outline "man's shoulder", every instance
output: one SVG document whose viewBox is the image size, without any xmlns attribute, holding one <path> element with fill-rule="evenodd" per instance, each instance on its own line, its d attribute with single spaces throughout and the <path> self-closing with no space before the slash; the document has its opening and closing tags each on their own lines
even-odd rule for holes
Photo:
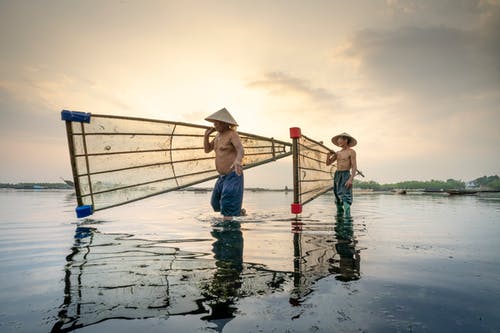
<svg viewBox="0 0 500 333">
<path fill-rule="evenodd" d="M 355 150 L 349 147 L 347 148 L 339 151 L 339 152 L 349 156 L 354 155 L 356 154 Z"/>
<path fill-rule="evenodd" d="M 237 131 L 233 129 L 231 129 L 229 130 L 230 134 L 228 134 L 232 137 L 235 137 L 240 138 L 240 137 Z"/>
<path fill-rule="evenodd" d="M 230 141 L 235 138 L 240 138 L 237 132 L 231 129 L 228 130 L 223 132 L 224 133 L 219 133 L 220 139 L 224 141 Z"/>
<path fill-rule="evenodd" d="M 220 134 L 225 135 L 233 135 L 238 133 L 234 130 L 235 129 L 229 128 L 227 129 L 220 133 Z"/>
</svg>

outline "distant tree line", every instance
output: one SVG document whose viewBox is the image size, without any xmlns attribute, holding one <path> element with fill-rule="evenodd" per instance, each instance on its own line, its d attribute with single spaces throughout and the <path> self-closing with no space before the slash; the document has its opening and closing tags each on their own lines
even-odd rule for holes
<svg viewBox="0 0 500 333">
<path fill-rule="evenodd" d="M 424 181 L 417 181 L 413 180 L 387 184 L 380 184 L 374 181 L 362 181 L 355 179 L 354 182 L 354 188 L 361 189 L 371 189 L 377 191 L 388 191 L 398 189 L 421 190 L 419 189 L 434 190 L 443 190 L 462 189 L 466 188 L 466 183 L 460 180 L 449 179 L 445 181 L 436 180 Z M 0 188 L 21 189 L 69 189 L 73 187 L 65 183 L 0 183 Z M 497 174 L 493 176 L 484 176 L 476 179 L 471 182 L 470 183 L 481 189 L 492 190 L 500 190 L 500 178 Z M 252 190 L 257 191 L 266 189 L 257 188 Z M 290 190 L 286 186 L 285 191 Z"/>
<path fill-rule="evenodd" d="M 477 186 L 487 188 L 498 190 L 500 189 L 500 178 L 497 174 L 493 176 L 484 176 L 476 179 L 474 182 Z"/>
<path fill-rule="evenodd" d="M 0 188 L 21 189 L 66 189 L 73 188 L 65 183 L 35 183 L 27 182 L 25 183 L 0 183 Z"/>
<path fill-rule="evenodd" d="M 424 181 L 406 181 L 388 184 L 380 184 L 374 181 L 366 181 L 354 180 L 354 188 L 363 189 L 370 189 L 378 191 L 388 191 L 398 189 L 410 189 L 415 190 L 419 189 L 434 190 L 441 190 L 462 189 L 466 188 L 466 183 L 459 180 L 449 179 L 445 181 L 436 180 Z M 496 175 L 494 176 L 486 176 L 478 178 L 471 182 L 475 186 L 483 189 L 500 190 L 500 177 Z"/>
</svg>

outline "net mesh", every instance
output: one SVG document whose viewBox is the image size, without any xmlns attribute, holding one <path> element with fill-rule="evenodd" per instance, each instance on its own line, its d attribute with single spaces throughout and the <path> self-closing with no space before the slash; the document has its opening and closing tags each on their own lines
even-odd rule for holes
<svg viewBox="0 0 500 333">
<path fill-rule="evenodd" d="M 68 136 L 77 196 L 80 205 L 92 205 L 94 211 L 134 201 L 162 193 L 197 184 L 218 177 L 214 162 L 214 152 L 205 154 L 203 144 L 205 130 L 209 127 L 182 123 L 136 118 L 97 115 L 92 115 L 90 123 L 70 122 L 68 127 Z M 245 133 L 239 133 L 245 152 L 245 156 L 242 162 L 244 169 L 273 161 L 291 154 L 291 144 L 276 140 Z"/>
<path fill-rule="evenodd" d="M 298 139 L 297 146 L 296 170 L 298 179 L 297 190 L 299 200 L 297 203 L 305 204 L 322 194 L 333 188 L 333 183 L 332 176 L 336 170 L 336 163 L 329 166 L 326 165 L 326 160 L 327 154 L 332 151 L 321 143 L 311 139 L 303 135 Z"/>
</svg>

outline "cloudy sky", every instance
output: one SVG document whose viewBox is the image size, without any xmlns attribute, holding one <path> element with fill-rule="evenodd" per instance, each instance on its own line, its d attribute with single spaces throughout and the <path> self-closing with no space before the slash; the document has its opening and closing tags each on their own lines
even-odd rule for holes
<svg viewBox="0 0 500 333">
<path fill-rule="evenodd" d="M 500 174 L 500 0 L 342 1 L 235 1 L 160 1 L 140 0 L 32 1 L 0 0 L 0 182 L 41 181 L 60 181 L 59 177 L 71 178 L 64 124 L 60 119 L 60 110 L 67 109 L 94 113 L 134 116 L 205 124 L 204 117 L 225 106 L 239 123 L 241 131 L 289 140 L 289 127 L 298 126 L 309 137 L 329 143 L 332 136 L 345 131 L 357 138 L 358 165 L 368 179 L 384 183 L 404 180 L 459 179 L 466 181 L 485 175 Z M 282 186 L 291 184 L 291 158 L 247 171 L 246 186 Z"/>
</svg>

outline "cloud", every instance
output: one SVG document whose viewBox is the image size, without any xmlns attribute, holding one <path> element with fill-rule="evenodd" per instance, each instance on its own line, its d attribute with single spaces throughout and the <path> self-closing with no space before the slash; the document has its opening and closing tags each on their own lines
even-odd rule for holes
<svg viewBox="0 0 500 333">
<path fill-rule="evenodd" d="M 438 20 L 444 23 L 462 22 L 471 21 L 471 19 L 481 13 L 481 7 L 488 5 L 486 1 L 474 0 L 441 0 L 437 1 L 433 0 L 386 0 L 386 11 L 392 18 L 404 20 L 410 22 L 426 23 Z"/>
<path fill-rule="evenodd" d="M 6 131 L 23 130 L 27 128 L 34 128 L 39 134 L 51 135 L 52 123 L 62 109 L 68 108 L 73 110 L 77 110 L 98 113 L 120 113 L 124 111 L 131 111 L 132 109 L 122 98 L 118 97 L 113 90 L 80 77 L 59 73 L 45 69 L 30 67 L 18 68 L 19 77 L 0 80 L 0 105 L 2 109 L 0 116 L 1 128 Z"/>
<path fill-rule="evenodd" d="M 281 96 L 301 97 L 318 104 L 334 104 L 338 102 L 338 97 L 327 89 L 323 88 L 315 87 L 308 81 L 288 74 L 284 72 L 277 71 L 273 72 L 267 72 L 262 77 L 248 83 L 247 82 L 247 87 L 252 88 L 262 89 L 266 91 L 270 94 Z"/>
<path fill-rule="evenodd" d="M 328 89 L 320 86 L 312 81 L 281 71 L 271 71 L 264 74 L 260 77 L 246 83 L 246 87 L 252 90 L 259 91 L 263 91 L 266 95 L 262 106 L 264 110 L 262 115 L 272 127 L 276 128 L 276 124 L 286 128 L 293 126 L 298 126 L 308 133 L 315 129 L 317 135 L 330 135 L 328 128 L 322 128 L 318 131 L 318 124 L 332 123 L 335 115 L 342 116 L 339 112 L 342 102 L 340 98 Z"/>
<path fill-rule="evenodd" d="M 284 71 L 270 71 L 257 78 L 246 83 L 245 86 L 251 90 L 264 92 L 265 96 L 262 99 L 262 103 L 261 107 L 262 113 L 259 117 L 265 119 L 266 125 L 271 127 L 275 131 L 278 129 L 287 129 L 290 127 L 300 127 L 305 135 L 309 135 L 318 140 L 324 140 L 331 137 L 332 127 L 325 124 L 339 123 L 340 119 L 350 115 L 342 114 L 340 110 L 342 102 L 338 96 L 330 90 L 321 86 L 313 81 L 300 77 L 292 75 Z"/>
<path fill-rule="evenodd" d="M 392 30 L 383 30 L 367 29 L 356 32 L 343 47 L 336 50 L 334 60 L 349 60 L 356 64 L 359 74 L 386 93 L 401 93 L 419 98 L 425 97 L 439 100 L 460 97 L 473 97 L 486 92 L 494 92 L 500 90 L 500 11 L 495 7 L 485 14 L 482 24 L 476 29 L 468 30 L 441 25 L 423 26 L 405 26 Z"/>
<path fill-rule="evenodd" d="M 465 95 L 476 94 L 485 88 L 490 89 L 491 85 L 498 85 L 498 78 L 491 74 L 491 67 L 486 65 L 481 59 L 487 56 L 483 53 L 478 54 L 474 34 L 444 27 L 424 28 L 408 27 L 392 31 L 380 31 L 366 30 L 358 33 L 351 42 L 351 47 L 345 51 L 344 56 L 357 58 L 362 74 L 375 81 L 378 85 L 382 85 L 386 90 L 436 98 L 441 98 L 456 94 Z"/>
<path fill-rule="evenodd" d="M 61 126 L 57 119 L 58 114 L 42 105 L 35 105 L 31 96 L 27 96 L 26 99 L 19 99 L 14 96 L 0 84 L 0 115 L 0 129 L 3 143 L 7 142 L 12 137 L 14 142 L 18 137 L 39 137 L 40 135 L 54 137 L 57 132 L 57 128 Z"/>
</svg>

